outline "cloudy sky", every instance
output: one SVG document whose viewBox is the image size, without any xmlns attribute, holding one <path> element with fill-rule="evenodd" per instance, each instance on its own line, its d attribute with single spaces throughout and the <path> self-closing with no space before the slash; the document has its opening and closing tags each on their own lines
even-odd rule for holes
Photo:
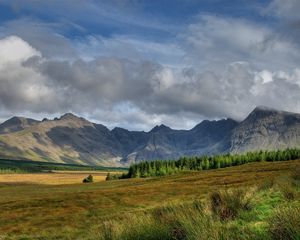
<svg viewBox="0 0 300 240">
<path fill-rule="evenodd" d="M 263 105 L 283 110 L 300 112 L 300 0 L 162 0 L 158 1 L 128 0 L 0 0 L 0 120 L 2 121 L 14 115 L 38 118 L 59 116 L 66 112 L 71 112 L 110 127 L 119 126 L 131 129 L 148 130 L 157 124 L 163 123 L 177 129 L 189 129 L 204 119 L 217 119 L 230 117 L 241 121 L 256 105 Z"/>
</svg>

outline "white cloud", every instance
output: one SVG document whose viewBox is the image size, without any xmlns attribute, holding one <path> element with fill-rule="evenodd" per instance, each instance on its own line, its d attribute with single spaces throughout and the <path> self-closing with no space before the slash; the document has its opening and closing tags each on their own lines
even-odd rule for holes
<svg viewBox="0 0 300 240">
<path fill-rule="evenodd" d="M 262 83 L 264 83 L 271 82 L 273 79 L 273 75 L 270 71 L 264 70 L 260 72 L 257 75 L 257 79 L 262 81 Z"/>
<path fill-rule="evenodd" d="M 265 13 L 288 19 L 299 19 L 300 4 L 299 0 L 273 0 L 269 5 L 264 11 L 264 13 Z"/>
<path fill-rule="evenodd" d="M 21 39 L 21 38 L 15 36 L 11 36 L 0 40 L 0 65 L 5 64 L 12 62 L 20 63 L 34 56 L 41 56 L 41 54 L 35 49 L 26 42 Z"/>
<path fill-rule="evenodd" d="M 231 62 L 245 61 L 250 63 L 258 69 L 262 69 L 266 68 L 274 70 L 282 69 L 286 70 L 290 70 L 298 66 L 300 59 L 299 48 L 289 41 L 283 38 L 274 31 L 269 28 L 242 19 L 230 18 L 222 18 L 214 16 L 206 15 L 200 17 L 199 21 L 194 23 L 189 26 L 187 31 L 180 36 L 184 44 L 186 52 L 186 59 L 190 65 L 197 65 L 202 68 L 207 68 L 215 70 L 219 69 Z"/>
<path fill-rule="evenodd" d="M 200 17 L 171 42 L 157 42 L 129 36 L 116 36 L 110 37 L 88 36 L 79 40 L 70 40 L 54 34 L 49 27 L 31 25 L 27 35 L 25 30 L 21 31 L 20 21 L 7 25 L 12 27 L 11 31 L 17 31 L 22 38 L 14 36 L 0 39 L 0 110 L 5 116 L 11 113 L 38 115 L 42 112 L 46 115 L 71 111 L 112 127 L 117 125 L 133 129 L 150 129 L 153 125 L 163 123 L 175 128 L 190 128 L 204 118 L 215 118 L 230 117 L 242 120 L 256 105 L 265 105 L 280 109 L 300 112 L 300 61 L 299 46 L 283 37 L 273 29 L 245 20 L 205 15 Z M 49 37 L 50 45 L 44 40 Z M 59 57 L 60 51 L 65 58 Z"/>
<path fill-rule="evenodd" d="M 53 90 L 47 84 L 47 78 L 39 73 L 30 68 L 24 66 L 23 63 L 33 57 L 40 57 L 41 54 L 20 38 L 15 36 L 11 36 L 0 40 L 0 104 L 9 109 L 13 109 L 19 111 L 24 109 L 25 110 L 29 109 L 34 112 L 37 111 L 51 111 L 51 109 L 47 103 L 47 101 L 55 99 Z"/>
</svg>

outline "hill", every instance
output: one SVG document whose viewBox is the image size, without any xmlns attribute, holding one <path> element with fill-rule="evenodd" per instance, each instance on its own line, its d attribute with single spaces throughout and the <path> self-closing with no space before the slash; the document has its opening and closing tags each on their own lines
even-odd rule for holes
<svg viewBox="0 0 300 240">
<path fill-rule="evenodd" d="M 77 164 L 112 166 L 125 166 L 145 160 L 162 159 L 174 159 L 184 156 L 208 155 L 228 153 L 238 153 L 257 150 L 274 150 L 300 146 L 300 114 L 281 111 L 264 107 L 256 107 L 243 122 L 238 122 L 232 119 L 226 119 L 209 121 L 205 120 L 189 130 L 176 130 L 164 125 L 156 126 L 149 132 L 139 131 L 131 131 L 121 128 L 109 129 L 103 125 L 94 123 L 69 113 L 53 120 L 45 119 L 41 121 L 18 117 L 10 119 L 0 125 L 0 157 L 8 159 L 27 159 L 37 161 Z"/>
</svg>

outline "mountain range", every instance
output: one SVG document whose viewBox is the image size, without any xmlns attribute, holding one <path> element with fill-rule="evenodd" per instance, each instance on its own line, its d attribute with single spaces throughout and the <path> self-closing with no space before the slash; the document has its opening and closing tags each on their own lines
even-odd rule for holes
<svg viewBox="0 0 300 240">
<path fill-rule="evenodd" d="M 69 113 L 52 120 L 45 119 L 41 121 L 22 117 L 14 117 L 0 124 L 0 158 L 9 159 L 27 160 L 54 162 L 110 166 L 127 166 L 132 163 L 145 160 L 162 159 L 175 159 L 183 156 L 210 155 L 224 153 L 237 153 L 256 150 L 264 150 L 281 149 L 300 146 L 300 114 L 282 111 L 264 107 L 256 107 L 243 121 L 239 122 L 229 118 L 227 119 L 209 121 L 205 120 L 189 130 L 176 130 L 164 125 L 155 126 L 151 131 L 130 131 L 126 129 L 117 127 L 111 130 L 103 125 L 94 123 Z"/>
</svg>

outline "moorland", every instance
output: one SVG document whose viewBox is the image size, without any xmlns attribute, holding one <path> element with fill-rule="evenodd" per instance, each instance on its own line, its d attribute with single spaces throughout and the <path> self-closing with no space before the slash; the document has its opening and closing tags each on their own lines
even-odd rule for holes
<svg viewBox="0 0 300 240">
<path fill-rule="evenodd" d="M 299 221 L 299 208 L 300 204 L 299 195 L 299 179 L 300 159 L 291 161 L 267 162 L 258 162 L 218 169 L 195 171 L 182 171 L 169 176 L 125 179 L 110 181 L 103 181 L 86 184 L 82 183 L 63 184 L 57 185 L 33 183 L 5 182 L 0 182 L 0 235 L 2 239 L 299 239 L 300 230 Z M 5 173 L 6 178 L 11 178 L 11 173 Z"/>
</svg>

